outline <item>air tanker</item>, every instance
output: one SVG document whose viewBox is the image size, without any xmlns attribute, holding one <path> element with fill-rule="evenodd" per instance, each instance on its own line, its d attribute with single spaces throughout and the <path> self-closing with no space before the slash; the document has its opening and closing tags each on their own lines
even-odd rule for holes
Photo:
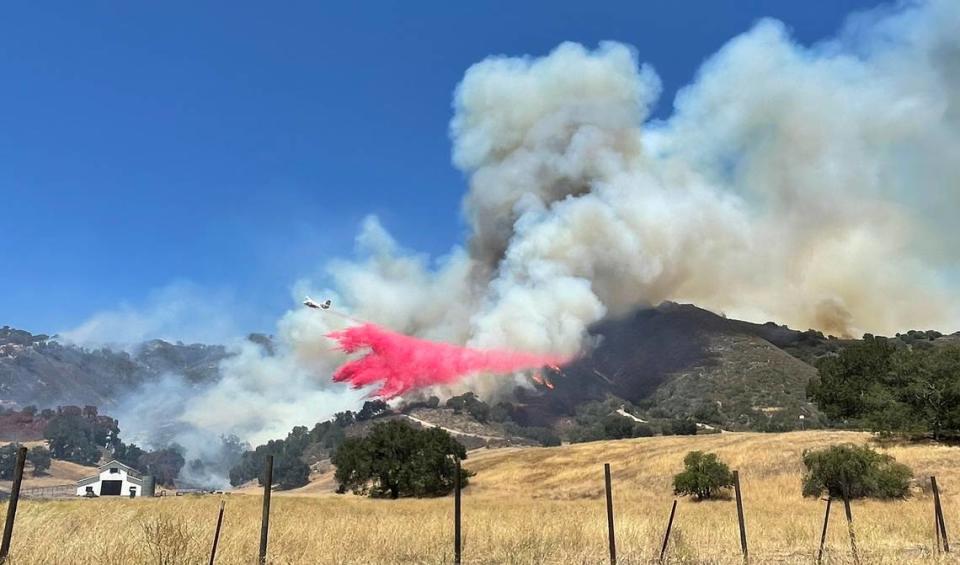
<svg viewBox="0 0 960 565">
<path fill-rule="evenodd" d="M 319 303 L 315 301 L 308 296 L 306 296 L 303 302 L 304 305 L 310 308 L 317 309 L 329 309 L 331 305 L 331 301 L 332 300 L 328 299 L 322 303 Z"/>
</svg>

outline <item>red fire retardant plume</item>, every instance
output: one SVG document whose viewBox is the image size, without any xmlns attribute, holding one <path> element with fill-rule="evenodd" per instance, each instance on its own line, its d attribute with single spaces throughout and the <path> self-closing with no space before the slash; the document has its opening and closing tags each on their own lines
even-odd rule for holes
<svg viewBox="0 0 960 565">
<path fill-rule="evenodd" d="M 562 365 L 566 360 L 555 357 L 495 350 L 477 350 L 405 336 L 372 324 L 364 324 L 328 334 L 329 337 L 337 341 L 341 350 L 348 354 L 367 349 L 367 353 L 360 358 L 346 362 L 334 374 L 333 381 L 348 382 L 356 389 L 382 381 L 382 385 L 373 395 L 385 398 L 392 398 L 411 390 L 432 385 L 453 383 L 465 376 L 476 373 L 506 374 L 539 367 Z"/>
</svg>

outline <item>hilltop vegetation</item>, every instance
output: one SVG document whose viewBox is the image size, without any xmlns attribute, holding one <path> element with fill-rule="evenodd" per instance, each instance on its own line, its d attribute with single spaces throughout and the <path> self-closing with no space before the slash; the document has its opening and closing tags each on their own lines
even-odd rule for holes
<svg viewBox="0 0 960 565">
<path fill-rule="evenodd" d="M 0 394 L 5 402 L 20 406 L 51 407 L 68 404 L 110 406 L 122 395 L 130 393 L 141 384 L 159 379 L 161 375 L 168 373 L 181 375 L 192 382 L 204 382 L 218 378 L 218 363 L 228 355 L 224 347 L 217 345 L 170 343 L 160 340 L 151 340 L 135 346 L 131 352 L 107 348 L 89 349 L 73 345 L 65 345 L 46 335 L 34 334 L 4 326 L 0 331 Z"/>
</svg>

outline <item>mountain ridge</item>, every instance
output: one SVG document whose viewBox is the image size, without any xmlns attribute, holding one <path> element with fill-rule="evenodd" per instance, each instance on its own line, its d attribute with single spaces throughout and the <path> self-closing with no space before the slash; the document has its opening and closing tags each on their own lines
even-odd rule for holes
<svg viewBox="0 0 960 565">
<path fill-rule="evenodd" d="M 138 344 L 129 352 L 105 348 L 91 349 L 69 344 L 62 344 L 46 334 L 36 334 L 4 326 L 0 330 L 0 405 L 10 407 L 33 405 L 43 408 L 66 404 L 108 407 L 116 404 L 118 399 L 134 390 L 140 385 L 159 378 L 165 373 L 176 373 L 184 376 L 192 382 L 205 382 L 217 378 L 219 362 L 229 355 L 225 347 L 220 345 L 170 343 L 162 340 L 151 340 Z"/>
<path fill-rule="evenodd" d="M 835 338 L 814 330 L 799 331 L 771 322 L 761 324 L 727 318 L 694 305 L 665 302 L 655 307 L 639 308 L 622 317 L 602 320 L 590 328 L 591 341 L 597 344 L 587 354 L 549 375 L 552 387 L 535 383 L 513 390 L 517 418 L 523 425 L 554 427 L 560 419 L 573 416 L 582 404 L 616 399 L 632 406 L 632 411 L 647 417 L 666 419 L 692 419 L 726 429 L 788 430 L 798 427 L 803 414 L 806 425 L 817 425 L 820 413 L 806 399 L 806 383 L 817 374 L 813 364 L 823 356 L 835 354 L 859 340 Z M 171 343 L 161 340 L 148 340 L 126 351 L 61 344 L 54 338 L 4 326 L 0 331 L 0 405 L 50 407 L 63 404 L 110 406 L 139 386 L 173 372 L 198 385 L 219 378 L 219 363 L 231 354 L 221 345 Z M 891 338 L 903 343 L 960 341 L 960 332 L 946 337 L 938 332 L 910 332 Z M 249 339 L 265 347 L 273 347 L 268 336 L 253 335 Z"/>
</svg>

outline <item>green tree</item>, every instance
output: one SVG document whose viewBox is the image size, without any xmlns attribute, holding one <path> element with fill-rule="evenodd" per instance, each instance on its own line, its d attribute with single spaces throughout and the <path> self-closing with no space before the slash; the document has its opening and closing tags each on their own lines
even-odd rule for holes
<svg viewBox="0 0 960 565">
<path fill-rule="evenodd" d="M 891 406 L 898 410 L 900 427 L 912 431 L 918 429 L 929 432 L 936 440 L 942 439 L 944 435 L 956 435 L 960 430 L 960 347 L 934 347 L 927 349 L 898 352 L 893 361 L 893 375 L 890 381 L 898 387 L 889 394 L 888 411 Z M 874 423 L 888 415 L 881 413 L 872 415 Z"/>
<path fill-rule="evenodd" d="M 684 458 L 685 469 L 674 477 L 673 482 L 675 495 L 693 495 L 699 500 L 711 499 L 724 489 L 733 487 L 733 475 L 728 466 L 720 460 L 716 454 L 697 451 L 691 451 Z"/>
<path fill-rule="evenodd" d="M 446 406 L 453 409 L 455 413 L 467 412 L 476 420 L 482 423 L 486 423 L 490 416 L 490 409 L 489 405 L 481 400 L 472 392 L 468 392 L 461 395 L 452 397 L 447 401 Z"/>
<path fill-rule="evenodd" d="M 52 457 L 85 465 L 95 465 L 100 459 L 101 453 L 95 439 L 98 435 L 93 422 L 79 414 L 59 414 L 46 425 L 44 432 L 44 438 L 48 440 Z"/>
<path fill-rule="evenodd" d="M 502 423 L 512 421 L 514 413 L 514 408 L 512 404 L 508 402 L 501 401 L 495 405 L 490 409 L 489 416 L 490 420 Z"/>
<path fill-rule="evenodd" d="M 360 411 L 356 415 L 356 420 L 359 421 L 369 420 L 379 415 L 389 412 L 389 405 L 384 400 L 378 399 L 370 401 L 365 401 Z"/>
<path fill-rule="evenodd" d="M 50 466 L 52 462 L 51 454 L 50 450 L 42 446 L 36 446 L 28 450 L 27 459 L 31 464 L 33 468 L 32 472 L 34 476 L 38 476 L 44 473 Z"/>
<path fill-rule="evenodd" d="M 887 339 L 867 335 L 863 343 L 849 347 L 836 356 L 824 359 L 818 364 L 819 378 L 810 382 L 808 394 L 829 417 L 839 422 L 863 425 L 878 433 L 930 434 L 936 440 L 960 434 L 960 347 L 953 346 L 905 347 L 894 348 Z"/>
<path fill-rule="evenodd" d="M 895 349 L 886 338 L 866 334 L 862 342 L 846 348 L 839 355 L 822 358 L 817 364 L 819 378 L 811 380 L 807 388 L 808 395 L 830 418 L 840 421 L 859 420 L 887 403 L 888 399 L 883 381 L 891 371 Z"/>
<path fill-rule="evenodd" d="M 309 480 L 310 467 L 297 456 L 287 453 L 282 453 L 279 457 L 275 456 L 274 463 L 273 477 L 274 481 L 280 489 L 290 489 L 300 487 L 308 484 Z"/>
<path fill-rule="evenodd" d="M 877 498 L 881 499 L 902 498 L 908 495 L 912 471 L 905 465 L 896 462 L 892 456 L 876 452 L 868 447 L 849 444 L 844 444 L 813 451 L 808 451 L 803 454 L 803 462 L 807 470 L 803 476 L 802 493 L 808 497 L 817 497 L 825 493 L 832 497 L 850 500 L 861 498 Z"/>
<path fill-rule="evenodd" d="M 143 454 L 139 459 L 138 464 L 139 469 L 146 474 L 153 475 L 158 484 L 171 486 L 174 485 L 174 481 L 185 464 L 185 460 L 182 453 L 184 449 L 174 443 L 168 447 Z"/>
<path fill-rule="evenodd" d="M 355 422 L 355 417 L 352 411 L 347 411 L 343 412 L 339 412 L 334 415 L 334 420 L 337 425 L 341 427 L 347 427 Z"/>
<path fill-rule="evenodd" d="M 307 432 L 306 427 L 299 426 L 294 428 L 285 440 L 271 440 L 252 451 L 245 451 L 240 457 L 238 462 L 230 468 L 229 475 L 231 484 L 237 486 L 255 478 L 262 486 L 266 480 L 266 461 L 268 456 L 273 455 L 273 483 L 284 489 L 296 488 L 308 483 L 310 468 L 302 459 L 305 450 L 314 443 L 314 438 L 325 436 L 335 430 L 342 434 L 342 429 L 331 422 L 316 425 L 313 431 Z"/>
<path fill-rule="evenodd" d="M 388 497 L 395 499 L 404 496 L 424 497 L 446 495 L 453 489 L 455 476 L 455 458 L 466 459 L 466 449 L 445 431 L 438 428 L 416 429 L 398 420 L 374 424 L 368 437 L 345 439 L 331 459 L 336 468 L 335 478 L 339 485 L 338 492 L 350 490 L 357 494 L 369 494 L 375 497 Z M 461 485 L 466 486 L 470 474 L 461 469 Z"/>
<path fill-rule="evenodd" d="M 113 456 L 117 461 L 134 468 L 138 468 L 140 457 L 146 453 L 144 450 L 134 444 L 125 444 L 121 442 L 118 447 L 114 450 Z"/>
<path fill-rule="evenodd" d="M 12 480 L 13 478 L 16 466 L 17 452 L 20 445 L 13 443 L 0 447 L 0 480 Z"/>
<path fill-rule="evenodd" d="M 613 413 L 605 416 L 602 420 L 602 424 L 604 432 L 604 436 L 608 439 L 620 439 L 633 437 L 634 425 L 633 421 L 617 413 Z"/>
<path fill-rule="evenodd" d="M 343 429 L 331 421 L 317 423 L 311 432 L 311 442 L 318 445 L 325 450 L 334 450 L 345 438 L 345 433 Z"/>
</svg>

